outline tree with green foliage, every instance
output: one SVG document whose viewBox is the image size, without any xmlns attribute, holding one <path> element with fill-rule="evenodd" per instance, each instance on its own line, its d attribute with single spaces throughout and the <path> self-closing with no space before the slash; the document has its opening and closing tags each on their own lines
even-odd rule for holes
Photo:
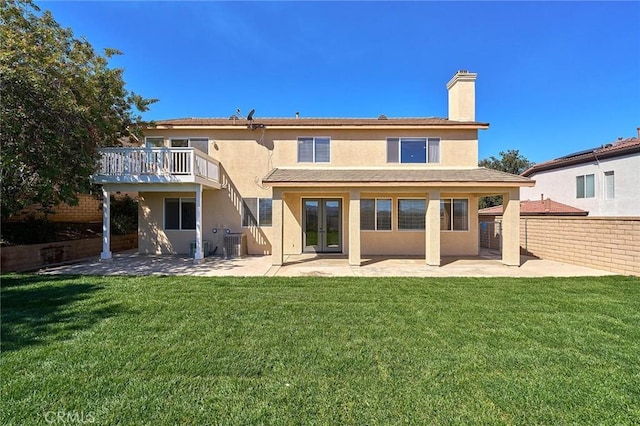
<svg viewBox="0 0 640 426">
<path fill-rule="evenodd" d="M 119 145 L 122 138 L 140 134 L 141 115 L 155 99 L 146 99 L 126 89 L 122 69 L 109 67 L 108 60 L 121 52 L 106 48 L 103 55 L 97 54 L 87 40 L 75 38 L 71 30 L 60 26 L 49 11 L 42 12 L 31 0 L 5 0 L 0 10 L 0 37 L 2 44 L 0 51 L 0 72 L 2 95 L 0 104 L 1 136 L 1 212 L 3 219 L 29 205 L 39 203 L 46 207 L 64 202 L 72 205 L 77 203 L 76 193 L 88 192 L 91 186 L 90 177 L 95 171 L 99 157 L 97 148 Z"/>
<path fill-rule="evenodd" d="M 500 159 L 493 156 L 479 161 L 479 167 L 483 167 L 518 175 L 522 173 L 535 164 L 519 153 L 519 150 L 499 151 Z M 479 207 L 480 209 L 494 206 L 502 204 L 502 196 L 489 196 L 485 197 L 481 197 L 479 201 Z"/>
</svg>

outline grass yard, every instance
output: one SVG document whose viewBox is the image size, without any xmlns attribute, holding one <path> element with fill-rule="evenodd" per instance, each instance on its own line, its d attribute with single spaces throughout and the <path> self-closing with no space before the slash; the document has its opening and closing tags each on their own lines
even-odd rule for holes
<svg viewBox="0 0 640 426">
<path fill-rule="evenodd" d="M 480 424 L 638 424 L 640 417 L 640 278 L 608 277 L 539 279 L 297 278 L 106 277 L 11 275 L 2 277 L 1 424 L 58 424 L 78 422 L 101 424 Z"/>
</svg>

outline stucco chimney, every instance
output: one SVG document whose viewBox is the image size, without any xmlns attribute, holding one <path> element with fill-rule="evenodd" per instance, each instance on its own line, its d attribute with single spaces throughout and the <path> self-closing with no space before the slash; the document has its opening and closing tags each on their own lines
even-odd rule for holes
<svg viewBox="0 0 640 426">
<path fill-rule="evenodd" d="M 477 77 L 477 73 L 471 73 L 466 70 L 459 70 L 447 84 L 448 94 L 448 119 L 454 121 L 475 121 L 475 82 Z"/>
</svg>

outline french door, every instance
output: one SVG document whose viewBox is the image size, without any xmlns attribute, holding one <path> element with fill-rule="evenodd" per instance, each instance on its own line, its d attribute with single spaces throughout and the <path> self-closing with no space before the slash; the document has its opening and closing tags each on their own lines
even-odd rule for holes
<svg viewBox="0 0 640 426">
<path fill-rule="evenodd" d="M 342 200 L 321 198 L 307 199 L 303 199 L 303 252 L 342 252 Z"/>
</svg>

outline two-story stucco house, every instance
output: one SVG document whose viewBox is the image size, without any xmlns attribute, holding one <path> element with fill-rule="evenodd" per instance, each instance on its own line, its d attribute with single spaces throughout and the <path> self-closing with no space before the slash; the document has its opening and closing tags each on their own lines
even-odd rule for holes
<svg viewBox="0 0 640 426">
<path fill-rule="evenodd" d="M 504 195 L 504 239 L 503 262 L 508 265 L 520 265 L 519 234 L 519 188 L 535 184 L 531 179 L 478 167 L 478 131 L 487 129 L 489 124 L 475 120 L 475 74 L 460 70 L 448 83 L 449 118 L 250 118 L 196 118 L 161 120 L 145 130 L 145 146 L 137 148 L 103 149 L 101 167 L 94 180 L 103 185 L 105 227 L 103 259 L 109 259 L 108 194 L 113 191 L 138 191 L 140 199 L 139 252 L 147 253 L 193 253 L 196 261 L 214 249 L 208 242 L 223 230 L 245 234 L 249 254 L 270 254 L 274 265 L 282 264 L 287 255 L 309 252 L 346 254 L 351 265 L 361 265 L 361 255 L 424 256 L 427 265 L 440 265 L 441 256 L 465 256 L 479 254 L 478 197 L 495 194 Z"/>
<path fill-rule="evenodd" d="M 521 199 L 538 199 L 542 196 L 588 211 L 590 216 L 640 216 L 640 128 L 638 128 L 638 137 L 622 138 L 614 142 L 605 144 L 599 147 L 567 155 L 560 158 L 536 164 L 521 175 L 535 179 L 536 183 L 535 188 L 522 188 Z"/>
</svg>

